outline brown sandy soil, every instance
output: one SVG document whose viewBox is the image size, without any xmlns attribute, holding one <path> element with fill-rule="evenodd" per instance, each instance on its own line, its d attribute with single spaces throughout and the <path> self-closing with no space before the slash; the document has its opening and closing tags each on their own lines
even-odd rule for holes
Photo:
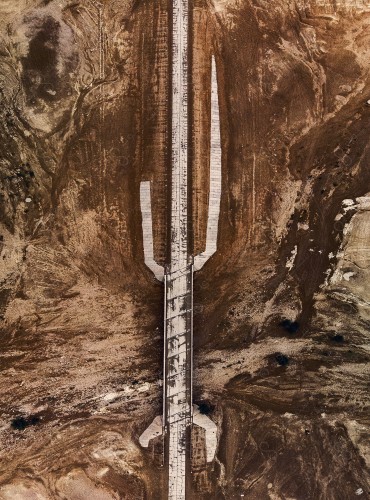
<svg viewBox="0 0 370 500">
<path fill-rule="evenodd" d="M 207 403 L 219 429 L 219 448 L 210 474 L 211 492 L 192 491 L 193 499 L 348 500 L 368 496 L 368 347 L 370 323 L 370 105 L 370 4 L 365 0 L 317 1 L 311 0 L 194 0 L 192 76 L 192 221 L 195 252 L 203 250 L 205 243 L 209 150 L 210 54 L 215 53 L 219 83 L 223 154 L 223 187 L 218 252 L 195 278 L 195 401 Z M 0 416 L 0 500 L 49 499 L 163 499 L 164 473 L 139 446 L 138 436 L 161 410 L 162 288 L 143 264 L 139 186 L 140 180 L 153 180 L 155 250 L 158 261 L 165 262 L 168 203 L 168 69 L 166 59 L 168 36 L 167 1 L 142 0 L 69 1 L 3 0 L 0 4 L 1 45 L 0 50 L 1 135 L 0 178 L 0 325 L 1 329 Z"/>
</svg>

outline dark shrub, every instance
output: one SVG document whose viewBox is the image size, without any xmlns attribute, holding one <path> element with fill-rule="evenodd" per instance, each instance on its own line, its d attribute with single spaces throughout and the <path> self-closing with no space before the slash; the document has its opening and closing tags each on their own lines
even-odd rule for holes
<svg viewBox="0 0 370 500">
<path fill-rule="evenodd" d="M 36 425 L 40 422 L 40 418 L 39 417 L 35 415 L 31 415 L 31 416 L 24 418 L 26 417 L 20 416 L 16 417 L 11 423 L 11 427 L 15 430 L 19 430 L 21 431 L 25 430 L 28 426 L 32 426 Z"/>
<path fill-rule="evenodd" d="M 198 406 L 201 414 L 208 415 L 212 412 L 214 408 L 212 405 L 207 402 L 201 402 Z"/>
<path fill-rule="evenodd" d="M 292 321 L 288 319 L 284 319 L 280 324 L 280 326 L 290 333 L 296 333 L 298 330 L 300 325 L 299 324 L 297 321 Z"/>
<path fill-rule="evenodd" d="M 275 359 L 280 366 L 285 366 L 289 364 L 289 358 L 281 353 L 279 353 L 275 355 Z"/>
<path fill-rule="evenodd" d="M 340 343 L 344 342 L 344 336 L 339 334 L 337 334 L 332 336 L 331 335 L 330 340 L 331 340 L 335 342 Z"/>
</svg>

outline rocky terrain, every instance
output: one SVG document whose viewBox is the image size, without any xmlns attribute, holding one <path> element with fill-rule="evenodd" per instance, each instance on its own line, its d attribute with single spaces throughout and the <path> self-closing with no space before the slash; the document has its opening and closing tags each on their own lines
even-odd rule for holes
<svg viewBox="0 0 370 500">
<path fill-rule="evenodd" d="M 218 425 L 220 442 L 207 487 L 193 492 L 193 499 L 347 500 L 369 496 L 368 408 L 370 303 L 370 2 L 366 0 L 194 0 L 192 35 L 193 143 L 192 159 L 194 251 L 204 249 L 209 124 L 210 58 L 215 53 L 219 83 L 223 154 L 223 187 L 218 252 L 195 278 L 195 399 Z M 154 238 L 157 261 L 165 261 L 168 170 L 167 129 L 168 73 L 166 54 L 168 39 L 168 6 L 165 0 L 1 0 L 0 5 L 0 181 L 0 391 L 0 500 L 162 499 L 164 472 L 139 445 L 138 436 L 161 410 L 163 288 L 144 266 L 139 195 L 140 180 L 154 180 Z"/>
</svg>

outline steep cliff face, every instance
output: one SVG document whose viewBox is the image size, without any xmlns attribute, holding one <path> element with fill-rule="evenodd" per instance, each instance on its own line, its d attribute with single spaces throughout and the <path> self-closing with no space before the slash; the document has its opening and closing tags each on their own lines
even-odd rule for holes
<svg viewBox="0 0 370 500">
<path fill-rule="evenodd" d="M 196 498 L 307 499 L 349 499 L 366 496 L 368 453 L 366 418 L 369 315 L 370 195 L 369 143 L 370 91 L 369 75 L 370 6 L 368 1 L 219 0 L 194 2 L 193 43 L 193 220 L 195 251 L 204 249 L 208 177 L 210 57 L 215 54 L 218 74 L 223 160 L 223 183 L 218 253 L 195 278 L 195 395 L 219 426 L 219 448 L 205 488 L 191 493 Z M 133 498 L 162 498 L 164 473 L 138 445 L 138 435 L 161 409 L 162 290 L 143 265 L 139 181 L 152 180 L 155 252 L 159 262 L 165 259 L 168 170 L 168 69 L 166 59 L 168 28 L 167 2 L 110 0 L 85 2 L 20 0 L 1 2 L 0 90 L 1 94 L 0 216 L 1 393 L 1 453 L 5 463 L 0 474 L 0 498 Z"/>
</svg>

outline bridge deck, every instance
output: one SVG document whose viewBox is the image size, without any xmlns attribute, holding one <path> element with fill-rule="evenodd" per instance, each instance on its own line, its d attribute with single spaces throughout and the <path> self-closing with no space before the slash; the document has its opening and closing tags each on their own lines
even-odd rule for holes
<svg viewBox="0 0 370 500">
<path fill-rule="evenodd" d="M 168 455 L 168 499 L 177 500 L 185 499 L 185 493 L 187 461 L 189 455 L 187 443 L 189 426 L 192 420 L 192 309 L 193 267 L 190 263 L 186 268 L 186 272 L 166 273 L 165 347 L 164 421 Z"/>
</svg>

